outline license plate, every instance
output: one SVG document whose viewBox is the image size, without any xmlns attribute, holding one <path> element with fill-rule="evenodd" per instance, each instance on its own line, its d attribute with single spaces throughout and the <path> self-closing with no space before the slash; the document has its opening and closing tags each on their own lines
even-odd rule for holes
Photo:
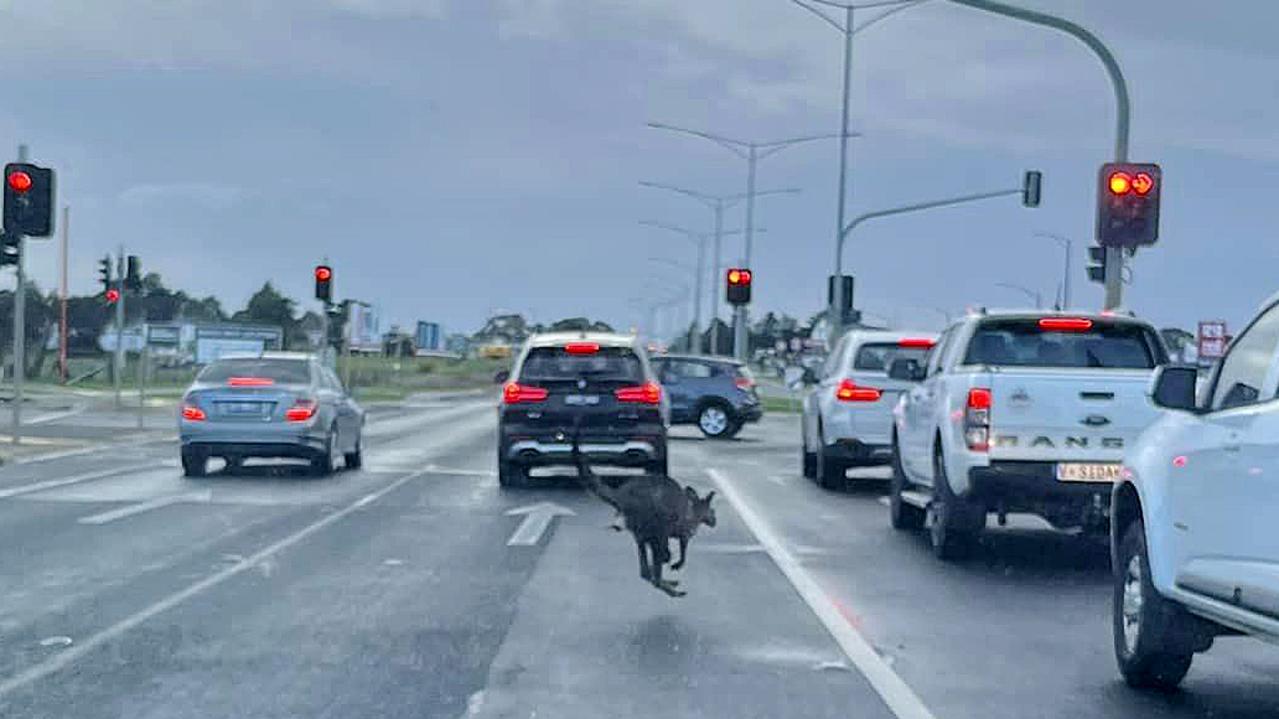
<svg viewBox="0 0 1279 719">
<path fill-rule="evenodd" d="M 1086 482 L 1113 483 L 1119 479 L 1122 465 L 1118 463 L 1058 463 L 1056 467 L 1056 476 L 1058 481 L 1069 482 Z"/>
<path fill-rule="evenodd" d="M 598 395 L 567 395 L 565 398 L 565 404 L 575 406 L 589 406 L 598 405 L 600 398 Z"/>
<path fill-rule="evenodd" d="M 221 403 L 221 407 L 224 413 L 242 415 L 258 415 L 263 413 L 264 404 L 256 402 L 233 402 L 231 403 Z"/>
</svg>

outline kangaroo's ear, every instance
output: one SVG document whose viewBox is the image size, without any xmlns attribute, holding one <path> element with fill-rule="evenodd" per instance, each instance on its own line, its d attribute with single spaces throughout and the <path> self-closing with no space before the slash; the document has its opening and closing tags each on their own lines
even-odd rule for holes
<svg viewBox="0 0 1279 719">
<path fill-rule="evenodd" d="M 684 488 L 685 494 L 690 498 L 695 500 L 699 498 L 699 497 L 696 491 L 692 486 L 686 485 Z"/>
<path fill-rule="evenodd" d="M 705 502 L 709 504 L 715 495 L 715 490 L 710 490 L 704 499 Z"/>
</svg>

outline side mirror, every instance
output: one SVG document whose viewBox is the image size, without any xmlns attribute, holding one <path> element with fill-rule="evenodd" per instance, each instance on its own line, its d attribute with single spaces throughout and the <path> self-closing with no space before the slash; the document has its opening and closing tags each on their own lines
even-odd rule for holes
<svg viewBox="0 0 1279 719">
<path fill-rule="evenodd" d="M 924 368 L 920 366 L 917 360 L 909 358 L 898 358 L 893 360 L 890 366 L 888 375 L 891 379 L 912 382 L 917 382 L 923 380 Z"/>
<path fill-rule="evenodd" d="M 1160 408 L 1187 411 L 1196 410 L 1196 383 L 1198 371 L 1195 367 L 1167 365 L 1157 369 L 1151 381 L 1151 388 L 1149 393 L 1154 404 Z"/>
<path fill-rule="evenodd" d="M 494 376 L 494 384 L 503 384 L 509 379 L 510 375 L 510 371 L 504 369 L 496 372 Z"/>
</svg>

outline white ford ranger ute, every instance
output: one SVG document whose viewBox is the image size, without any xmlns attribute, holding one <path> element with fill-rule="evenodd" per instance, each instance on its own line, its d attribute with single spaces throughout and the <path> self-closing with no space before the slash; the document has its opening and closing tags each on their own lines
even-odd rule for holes
<svg viewBox="0 0 1279 719">
<path fill-rule="evenodd" d="M 890 505 L 892 526 L 899 529 L 927 528 L 934 554 L 951 560 L 967 552 L 993 512 L 1003 522 L 1010 513 L 1037 514 L 1058 529 L 1081 529 L 1092 535 L 1104 535 L 1108 528 L 1111 488 L 1119 477 L 1124 450 L 1158 414 L 1146 393 L 1154 369 L 1168 361 L 1159 333 L 1145 321 L 1114 314 L 1083 315 L 1048 312 L 981 312 L 960 319 L 944 332 L 924 366 L 906 359 L 893 362 L 889 376 L 916 382 L 895 407 Z"/>
</svg>

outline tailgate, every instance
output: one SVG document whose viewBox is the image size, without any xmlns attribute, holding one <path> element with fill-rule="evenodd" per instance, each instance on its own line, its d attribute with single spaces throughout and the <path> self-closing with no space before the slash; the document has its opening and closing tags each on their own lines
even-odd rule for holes
<svg viewBox="0 0 1279 719">
<path fill-rule="evenodd" d="M 990 460 L 1120 462 L 1124 450 L 1158 414 L 1146 394 L 1151 371 L 1119 369 L 1028 369 L 1002 368 L 987 375 L 992 393 Z"/>
</svg>

